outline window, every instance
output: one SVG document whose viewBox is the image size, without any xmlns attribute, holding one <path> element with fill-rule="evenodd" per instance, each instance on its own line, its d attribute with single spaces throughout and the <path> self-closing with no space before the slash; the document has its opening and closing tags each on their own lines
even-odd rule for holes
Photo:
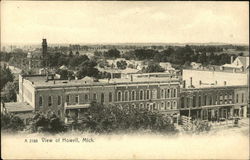
<svg viewBox="0 0 250 160">
<path fill-rule="evenodd" d="M 190 106 L 189 107 L 190 103 L 188 96 L 186 99 L 186 107 L 189 108 Z"/>
<path fill-rule="evenodd" d="M 147 110 L 150 110 L 150 105 L 151 104 L 147 103 Z"/>
<path fill-rule="evenodd" d="M 165 98 L 164 97 L 164 90 L 162 88 L 161 93 L 161 99 Z"/>
<path fill-rule="evenodd" d="M 181 108 L 182 108 L 186 107 L 183 105 L 185 105 L 185 101 L 184 97 L 181 97 Z"/>
<path fill-rule="evenodd" d="M 136 108 L 136 106 L 133 102 L 132 107 L 132 108 Z"/>
<path fill-rule="evenodd" d="M 163 109 L 165 105 L 164 102 L 161 102 L 161 108 L 159 109 Z"/>
<path fill-rule="evenodd" d="M 96 101 L 97 99 L 97 94 L 95 92 L 93 95 L 93 100 Z"/>
<path fill-rule="evenodd" d="M 77 103 L 78 105 L 79 101 L 79 95 L 76 95 L 75 98 L 75 103 Z"/>
<path fill-rule="evenodd" d="M 118 91 L 117 96 L 117 100 L 118 102 L 122 101 L 122 95 L 121 91 Z"/>
<path fill-rule="evenodd" d="M 43 105 L 43 97 L 41 96 L 39 96 L 39 107 L 42 107 Z"/>
<path fill-rule="evenodd" d="M 242 93 L 242 103 L 244 103 L 244 93 Z"/>
<path fill-rule="evenodd" d="M 167 98 L 170 98 L 171 97 L 170 93 L 171 95 L 171 90 L 169 88 L 167 91 Z"/>
<path fill-rule="evenodd" d="M 176 101 L 173 101 L 172 104 L 172 109 L 176 109 L 177 108 Z"/>
<path fill-rule="evenodd" d="M 112 102 L 112 92 L 109 92 L 109 102 Z"/>
<path fill-rule="evenodd" d="M 143 100 L 144 94 L 143 90 L 140 90 L 139 95 L 139 100 Z"/>
<path fill-rule="evenodd" d="M 171 97 L 174 97 L 174 89 L 172 89 L 170 90 L 171 94 Z"/>
<path fill-rule="evenodd" d="M 87 94 L 85 94 L 85 101 L 89 101 L 87 100 L 89 99 Z"/>
<path fill-rule="evenodd" d="M 229 96 L 229 102 L 231 105 L 233 97 L 231 93 Z"/>
<path fill-rule="evenodd" d="M 131 99 L 132 101 L 136 100 L 136 92 L 133 90 L 131 94 Z"/>
<path fill-rule="evenodd" d="M 223 97 L 224 96 L 220 95 L 220 104 L 223 104 Z"/>
<path fill-rule="evenodd" d="M 237 93 L 236 95 L 236 103 L 240 102 L 239 101 L 238 98 L 239 100 L 239 95 Z"/>
<path fill-rule="evenodd" d="M 48 99 L 48 106 L 52 106 L 52 96 L 49 96 Z"/>
<path fill-rule="evenodd" d="M 171 107 L 171 102 L 169 100 L 167 103 L 167 108 L 170 109 Z"/>
<path fill-rule="evenodd" d="M 101 93 L 101 103 L 104 103 L 104 93 Z"/>
<path fill-rule="evenodd" d="M 157 91 L 158 90 L 154 89 L 152 91 L 152 99 L 157 99 Z"/>
<path fill-rule="evenodd" d="M 158 109 L 156 107 L 156 105 L 157 104 L 153 103 L 153 110 L 154 110 Z"/>
<path fill-rule="evenodd" d="M 57 98 L 58 102 L 58 105 L 61 105 L 61 96 L 58 96 L 58 100 Z"/>
<path fill-rule="evenodd" d="M 140 109 L 144 108 L 144 107 L 143 103 L 140 103 Z"/>
<path fill-rule="evenodd" d="M 198 105 L 201 106 L 201 96 L 199 94 Z"/>
<path fill-rule="evenodd" d="M 204 95 L 204 103 L 203 103 L 206 107 L 207 103 L 207 95 Z"/>
<path fill-rule="evenodd" d="M 193 107 L 196 107 L 196 96 L 193 96 Z"/>
<path fill-rule="evenodd" d="M 147 100 L 150 99 L 150 90 L 147 90 L 146 93 L 146 98 Z"/>
<path fill-rule="evenodd" d="M 177 97 L 177 93 L 176 89 L 173 89 L 173 97 Z"/>
<path fill-rule="evenodd" d="M 130 92 L 126 91 L 124 93 L 124 101 L 129 101 L 129 93 Z"/>
<path fill-rule="evenodd" d="M 70 101 L 70 96 L 68 94 L 66 97 L 66 102 L 69 103 Z"/>
</svg>

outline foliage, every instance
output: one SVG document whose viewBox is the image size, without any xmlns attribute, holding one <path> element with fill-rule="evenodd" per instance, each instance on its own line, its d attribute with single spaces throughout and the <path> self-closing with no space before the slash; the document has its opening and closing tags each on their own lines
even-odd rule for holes
<svg viewBox="0 0 250 160">
<path fill-rule="evenodd" d="M 63 132 L 66 131 L 66 128 L 64 124 L 60 119 L 59 117 L 58 117 L 54 114 L 47 114 L 46 116 L 42 114 L 38 113 L 36 113 L 33 117 L 31 121 L 31 126 L 30 128 L 32 132 L 43 131 L 53 133 Z"/>
<path fill-rule="evenodd" d="M 146 68 L 142 70 L 144 73 L 148 73 L 159 72 L 164 72 L 165 71 L 159 64 L 155 63 L 150 63 Z"/>
<path fill-rule="evenodd" d="M 148 130 L 151 132 L 158 132 L 171 133 L 176 132 L 175 128 L 173 124 L 171 124 L 170 119 L 165 117 L 161 114 L 157 112 L 152 112 L 145 109 L 133 108 L 129 107 L 109 106 L 104 106 L 101 104 L 94 102 L 93 101 L 90 107 L 84 116 L 85 117 L 79 124 L 79 130 L 86 131 L 101 133 L 120 132 L 128 132 L 142 130 Z"/>
<path fill-rule="evenodd" d="M 119 58 L 120 56 L 120 51 L 115 48 L 113 49 L 111 49 L 106 52 L 104 52 L 104 56 L 107 58 Z"/>
<path fill-rule="evenodd" d="M 23 130 L 25 126 L 23 120 L 17 116 L 7 113 L 8 114 L 2 114 L 1 112 L 1 129 L 5 130 L 14 131 L 19 131 Z"/>
<path fill-rule="evenodd" d="M 99 74 L 98 68 L 97 70 L 95 67 L 97 64 L 95 61 L 91 60 L 86 60 L 88 61 L 85 61 L 82 63 L 81 64 L 78 71 L 76 75 L 78 79 L 80 79 L 86 76 L 93 77 L 97 78 Z"/>
<path fill-rule="evenodd" d="M 55 72 L 60 75 L 60 79 L 65 80 L 70 79 L 68 78 L 72 79 L 73 77 L 74 72 L 73 74 L 73 72 L 65 69 L 59 69 Z"/>
<path fill-rule="evenodd" d="M 127 62 L 123 60 L 119 61 L 117 61 L 117 68 L 119 69 L 123 69 L 121 70 L 126 69 L 127 65 Z"/>
<path fill-rule="evenodd" d="M 13 82 L 14 78 L 14 76 L 11 72 L 11 70 L 4 65 L 3 68 L 1 65 L 0 70 L 0 90 L 2 90 L 4 86 L 5 86 L 7 82 Z"/>
<path fill-rule="evenodd" d="M 1 97 L 4 102 L 15 102 L 17 97 L 16 96 L 16 95 L 18 91 L 18 83 L 11 82 L 7 82 L 7 83 L 3 89 L 2 94 L 1 92 Z"/>
</svg>

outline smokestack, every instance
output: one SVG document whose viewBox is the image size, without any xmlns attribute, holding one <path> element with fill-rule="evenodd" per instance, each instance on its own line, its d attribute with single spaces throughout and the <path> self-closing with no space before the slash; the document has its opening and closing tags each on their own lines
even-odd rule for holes
<svg viewBox="0 0 250 160">
<path fill-rule="evenodd" d="M 203 84 L 202 83 L 201 79 L 199 82 L 199 85 Z"/>
<path fill-rule="evenodd" d="M 224 81 L 224 85 L 226 85 L 226 81 Z"/>
</svg>

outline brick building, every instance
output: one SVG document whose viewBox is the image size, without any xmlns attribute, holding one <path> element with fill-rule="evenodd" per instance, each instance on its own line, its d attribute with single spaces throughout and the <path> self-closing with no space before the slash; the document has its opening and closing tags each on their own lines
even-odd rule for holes
<svg viewBox="0 0 250 160">
<path fill-rule="evenodd" d="M 79 116 L 89 107 L 91 102 L 94 101 L 101 103 L 107 106 L 110 105 L 114 105 L 124 107 L 139 107 L 146 108 L 153 111 L 159 111 L 165 114 L 179 114 L 178 110 L 180 89 L 180 79 L 177 77 L 146 77 L 140 78 L 131 76 L 131 78 L 115 79 L 107 80 L 109 79 L 101 79 L 97 81 L 89 77 L 78 80 L 57 80 L 52 76 L 39 75 L 25 76 L 20 75 L 19 80 L 19 91 L 18 98 L 19 102 L 27 102 L 36 111 L 40 111 L 44 113 L 53 112 L 62 118 L 66 116 Z"/>
</svg>

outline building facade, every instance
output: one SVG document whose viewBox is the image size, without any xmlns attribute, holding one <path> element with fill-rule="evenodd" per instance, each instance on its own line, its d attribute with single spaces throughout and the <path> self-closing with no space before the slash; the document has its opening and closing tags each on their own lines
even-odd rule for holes
<svg viewBox="0 0 250 160">
<path fill-rule="evenodd" d="M 38 75 L 28 76 L 19 76 L 19 91 L 18 98 L 19 102 L 26 102 L 32 106 L 35 111 L 39 111 L 45 113 L 53 112 L 62 118 L 66 116 L 78 116 L 82 113 L 89 107 L 91 102 L 95 101 L 104 104 L 105 106 L 114 105 L 122 107 L 132 107 L 145 108 L 152 111 L 158 111 L 164 114 L 179 114 L 178 110 L 180 93 L 180 81 L 177 77 L 171 78 L 172 77 L 166 78 L 167 77 L 159 78 L 149 78 L 119 79 L 115 79 L 109 80 L 105 79 L 96 81 L 88 77 L 80 80 L 57 80 L 53 79 L 53 76 Z"/>
</svg>

